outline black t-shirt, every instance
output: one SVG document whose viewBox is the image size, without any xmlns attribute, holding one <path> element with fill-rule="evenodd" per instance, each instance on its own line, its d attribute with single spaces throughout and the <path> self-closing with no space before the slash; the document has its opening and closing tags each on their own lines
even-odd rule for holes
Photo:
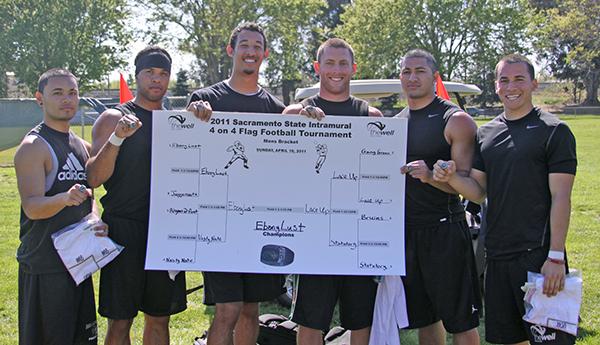
<svg viewBox="0 0 600 345">
<path fill-rule="evenodd" d="M 474 159 L 473 168 L 486 173 L 488 202 L 486 246 L 487 256 L 491 258 L 508 257 L 513 254 L 549 245 L 550 237 L 550 218 L 551 196 L 547 177 L 551 173 L 560 173 L 575 174 L 577 164 L 575 139 L 569 128 L 554 115 L 534 108 L 530 113 L 521 119 L 510 121 L 502 114 L 479 128 Z"/>
<path fill-rule="evenodd" d="M 369 116 L 369 106 L 367 101 L 351 96 L 347 100 L 340 102 L 331 101 L 324 99 L 318 95 L 316 95 L 303 100 L 301 103 L 304 106 L 312 105 L 313 106 L 318 107 L 323 110 L 326 115 L 336 115 L 359 116 Z"/>
<path fill-rule="evenodd" d="M 201 100 L 209 102 L 214 111 L 233 112 L 266 113 L 282 113 L 285 107 L 283 103 L 262 88 L 257 93 L 250 95 L 241 94 L 232 89 L 224 80 L 211 86 L 193 92 L 188 103 Z"/>
<path fill-rule="evenodd" d="M 436 96 L 433 101 L 425 107 L 417 110 L 411 110 L 407 107 L 395 117 L 408 118 L 407 163 L 423 159 L 429 168 L 433 170 L 433 165 L 438 159 L 445 160 L 451 160 L 451 145 L 445 140 L 444 132 L 447 122 L 454 113 L 461 111 L 459 107 Z M 448 221 L 452 222 L 464 220 L 464 209 L 457 195 L 445 192 L 406 174 L 405 223 L 412 226 L 429 226 Z"/>
<path fill-rule="evenodd" d="M 66 272 L 66 269 L 53 245 L 51 235 L 61 229 L 79 221 L 92 211 L 92 198 L 87 198 L 81 205 L 65 207 L 51 218 L 33 220 L 28 218 L 22 208 L 20 219 L 20 239 L 21 243 L 17 251 L 17 259 L 20 264 L 21 269 L 28 273 L 34 274 Z M 45 196 L 49 197 L 67 191 L 75 184 L 87 185 L 87 176 L 85 170 L 85 165 L 89 155 L 81 139 L 71 132 L 65 133 L 54 130 L 42 123 L 31 130 L 29 135 L 35 135 L 43 139 L 47 144 L 52 157 L 52 169 L 46 178 Z"/>
<path fill-rule="evenodd" d="M 126 139 L 121 146 L 115 163 L 115 167 L 112 175 L 104 184 L 107 193 L 101 199 L 106 215 L 114 216 L 148 223 L 149 212 L 152 129 L 152 112 L 139 106 L 131 101 L 115 107 L 124 114 L 134 114 L 144 124 L 134 134 Z"/>
</svg>

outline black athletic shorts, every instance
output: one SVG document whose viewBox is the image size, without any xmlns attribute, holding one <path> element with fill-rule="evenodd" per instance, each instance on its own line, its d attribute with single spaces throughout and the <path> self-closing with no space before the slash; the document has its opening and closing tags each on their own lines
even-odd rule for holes
<svg viewBox="0 0 600 345">
<path fill-rule="evenodd" d="M 452 223 L 445 223 L 428 227 L 415 227 L 407 226 L 405 230 L 406 266 L 406 276 L 402 277 L 405 288 L 409 324 L 409 328 L 421 328 L 442 320 L 446 330 L 451 333 L 460 333 L 478 327 L 479 323 L 479 310 L 481 310 L 481 297 L 470 233 L 465 220 Z"/>
<path fill-rule="evenodd" d="M 547 344 L 566 345 L 575 343 L 575 336 L 567 333 L 550 328 L 525 322 L 522 318 L 525 313 L 524 300 L 524 293 L 521 288 L 527 280 L 527 271 L 539 273 L 547 257 L 548 249 L 539 248 L 508 259 L 488 259 L 485 276 L 485 301 L 486 305 L 485 322 L 485 337 L 487 342 L 508 344 L 529 340 L 531 344 Z"/>
<path fill-rule="evenodd" d="M 292 310 L 292 321 L 306 327 L 325 331 L 329 330 L 336 303 L 339 299 L 339 307 L 341 326 L 347 329 L 356 330 L 371 326 L 373 318 L 373 313 L 377 288 L 372 276 L 346 276 L 324 275 L 297 275 L 294 284 L 294 298 Z"/>
<path fill-rule="evenodd" d="M 109 225 L 109 237 L 119 244 L 124 246 L 123 251 L 111 262 L 101 270 L 99 305 L 99 314 L 110 319 L 130 319 L 135 317 L 139 311 L 152 316 L 166 316 L 178 313 L 186 309 L 186 299 L 185 272 L 178 273 L 174 281 L 170 279 L 167 271 L 152 271 L 144 269 L 146 253 L 148 224 L 142 222 L 103 215 L 103 221 Z"/>
<path fill-rule="evenodd" d="M 254 303 L 272 300 L 286 292 L 283 286 L 285 279 L 284 275 L 278 274 L 265 274 L 243 273 L 217 272 L 203 272 L 205 294 L 204 295 L 204 304 L 209 305 L 213 305 L 217 303 L 224 303 L 239 302 Z"/>
<path fill-rule="evenodd" d="M 18 279 L 18 307 L 19 345 L 62 345 L 66 344 L 81 345 L 97 344 L 97 327 L 93 286 L 91 278 L 86 279 L 78 287 L 68 272 L 45 274 L 28 274 L 20 269 Z"/>
</svg>

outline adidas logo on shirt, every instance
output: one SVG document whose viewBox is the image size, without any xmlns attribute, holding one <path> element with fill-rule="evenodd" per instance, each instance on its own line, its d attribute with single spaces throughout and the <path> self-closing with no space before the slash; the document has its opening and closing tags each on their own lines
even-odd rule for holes
<svg viewBox="0 0 600 345">
<path fill-rule="evenodd" d="M 59 181 L 63 181 L 67 180 L 71 181 L 82 180 L 87 180 L 87 175 L 83 166 L 72 152 L 67 155 L 66 163 L 62 167 L 62 171 L 59 172 L 57 177 Z"/>
</svg>

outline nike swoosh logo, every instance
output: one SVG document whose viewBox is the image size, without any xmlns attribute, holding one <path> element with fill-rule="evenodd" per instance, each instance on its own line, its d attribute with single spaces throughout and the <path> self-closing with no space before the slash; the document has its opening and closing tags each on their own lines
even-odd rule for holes
<svg viewBox="0 0 600 345">
<path fill-rule="evenodd" d="M 431 118 L 439 116 L 441 114 L 430 114 L 429 113 L 428 118 Z"/>
<path fill-rule="evenodd" d="M 527 125 L 526 129 L 531 129 L 539 127 L 539 125 Z"/>
</svg>

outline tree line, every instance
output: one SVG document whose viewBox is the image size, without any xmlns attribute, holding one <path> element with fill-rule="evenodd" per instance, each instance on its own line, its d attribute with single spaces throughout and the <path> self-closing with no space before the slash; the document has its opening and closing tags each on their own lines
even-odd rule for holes
<svg viewBox="0 0 600 345">
<path fill-rule="evenodd" d="M 190 77 L 203 86 L 228 78 L 232 65 L 224 50 L 231 31 L 241 21 L 256 21 L 267 29 L 270 54 L 264 73 L 269 87 L 281 89 L 285 103 L 289 103 L 296 87 L 315 82 L 311 64 L 320 43 L 328 37 L 343 37 L 354 47 L 358 66 L 357 78 L 398 78 L 399 58 L 411 48 L 424 48 L 437 58 L 443 79 L 477 84 L 484 92 L 475 101 L 485 106 L 497 101 L 493 85 L 495 64 L 502 55 L 515 52 L 536 56 L 553 77 L 583 86 L 586 90 L 585 105 L 598 105 L 598 89 L 600 85 L 600 2 L 595 0 L 250 0 L 143 0 L 135 3 L 124 0 L 0 0 L 0 73 L 14 72 L 19 81 L 34 89 L 40 73 L 52 67 L 66 67 L 79 77 L 84 89 L 103 79 L 110 71 L 124 66 L 126 54 L 135 54 L 128 49 L 133 40 L 165 45 L 196 57 L 193 65 L 184 67 L 191 71 Z M 0 81 L 0 95 L 5 94 L 6 84 Z"/>
</svg>

